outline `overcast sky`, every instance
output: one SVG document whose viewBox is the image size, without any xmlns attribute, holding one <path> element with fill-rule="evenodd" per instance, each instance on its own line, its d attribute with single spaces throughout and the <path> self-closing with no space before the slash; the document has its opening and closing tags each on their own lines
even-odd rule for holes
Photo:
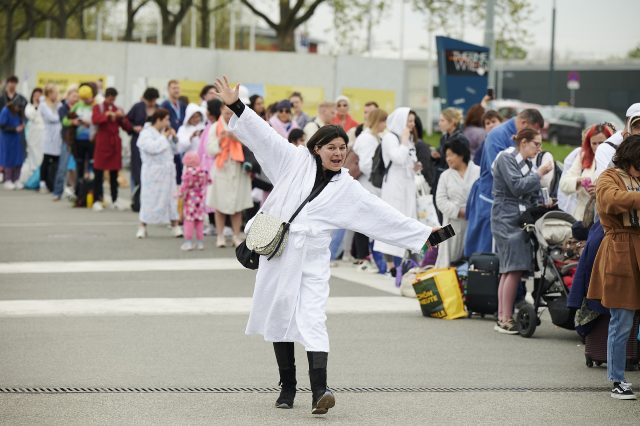
<svg viewBox="0 0 640 426">
<path fill-rule="evenodd" d="M 640 43 L 640 0 L 557 0 L 556 50 L 560 61 L 568 59 L 605 59 L 614 56 L 625 57 L 628 51 Z M 530 0 L 535 10 L 528 27 L 533 36 L 529 51 L 530 57 L 542 59 L 548 57 L 551 37 L 551 21 L 553 0 Z M 398 56 L 401 21 L 402 0 L 394 0 L 392 8 L 374 28 L 374 55 Z M 408 1 L 404 7 L 405 19 L 405 57 L 418 58 L 426 58 L 426 52 L 419 47 L 426 45 L 428 36 L 425 24 L 425 17 L 413 11 Z M 321 6 L 309 23 L 308 28 L 311 35 L 327 41 L 330 47 L 334 42 L 333 34 L 327 30 L 332 26 L 333 12 L 329 6 Z M 482 44 L 484 28 L 470 28 L 465 29 L 464 38 L 468 42 Z M 358 37 L 365 37 L 364 30 Z M 262 0 L 263 3 L 272 1 Z"/>
</svg>

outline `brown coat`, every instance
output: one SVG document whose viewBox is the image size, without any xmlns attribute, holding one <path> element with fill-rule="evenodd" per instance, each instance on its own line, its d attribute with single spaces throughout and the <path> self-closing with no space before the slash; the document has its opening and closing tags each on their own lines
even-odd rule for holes
<svg viewBox="0 0 640 426">
<path fill-rule="evenodd" d="M 619 169 L 608 169 L 598 178 L 596 189 L 596 204 L 601 223 L 605 232 L 605 236 L 596 256 L 587 297 L 591 299 L 600 300 L 605 307 L 612 308 L 622 308 L 632 310 L 640 310 L 640 228 L 629 226 L 630 214 L 637 214 L 640 210 L 640 180 L 631 178 Z"/>
</svg>

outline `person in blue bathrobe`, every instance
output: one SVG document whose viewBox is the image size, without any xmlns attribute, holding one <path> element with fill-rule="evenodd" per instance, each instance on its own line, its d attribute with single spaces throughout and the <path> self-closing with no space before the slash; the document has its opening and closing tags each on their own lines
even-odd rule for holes
<svg viewBox="0 0 640 426">
<path fill-rule="evenodd" d="M 480 165 L 480 177 L 473 185 L 467 202 L 466 215 L 468 222 L 467 232 L 465 237 L 464 252 L 465 257 L 469 257 L 474 253 L 492 253 L 491 213 L 493 202 L 492 194 L 493 182 L 492 166 L 497 156 L 501 151 L 514 146 L 513 137 L 516 133 L 525 128 L 530 128 L 538 131 L 544 126 L 544 120 L 538 109 L 525 109 L 516 116 L 490 131 L 485 140 Z"/>
<path fill-rule="evenodd" d="M 25 127 L 18 103 L 8 102 L 0 112 L 0 166 L 4 171 L 4 187 L 11 190 L 18 189 L 22 187 L 19 181 L 21 168 L 25 158 L 25 153 L 21 141 Z"/>
</svg>

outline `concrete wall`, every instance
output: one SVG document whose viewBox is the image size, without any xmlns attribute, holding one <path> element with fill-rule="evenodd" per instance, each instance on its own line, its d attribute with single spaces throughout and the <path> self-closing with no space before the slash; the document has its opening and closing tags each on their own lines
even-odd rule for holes
<svg viewBox="0 0 640 426">
<path fill-rule="evenodd" d="M 403 61 L 339 56 L 308 55 L 292 53 L 233 51 L 164 46 L 135 43 L 48 39 L 32 39 L 17 42 L 16 75 L 28 84 L 28 90 L 34 87 L 38 71 L 87 74 L 106 74 L 113 77 L 113 83 L 120 93 L 119 103 L 126 108 L 139 98 L 146 79 L 185 79 L 211 82 L 216 76 L 227 75 L 234 81 L 275 85 L 295 85 L 323 87 L 326 98 L 331 99 L 340 94 L 343 87 L 351 87 L 394 91 L 397 103 L 407 102 L 404 65 Z"/>
</svg>

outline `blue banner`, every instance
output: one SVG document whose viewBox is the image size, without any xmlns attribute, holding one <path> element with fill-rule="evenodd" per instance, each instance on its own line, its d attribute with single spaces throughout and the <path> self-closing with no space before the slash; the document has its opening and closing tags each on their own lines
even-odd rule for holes
<svg viewBox="0 0 640 426">
<path fill-rule="evenodd" d="M 487 92 L 489 64 L 489 48 L 468 43 L 447 37 L 437 36 L 436 41 L 438 58 L 439 92 L 443 108 L 452 107 L 461 109 L 465 112 L 474 104 L 479 103 Z"/>
</svg>

